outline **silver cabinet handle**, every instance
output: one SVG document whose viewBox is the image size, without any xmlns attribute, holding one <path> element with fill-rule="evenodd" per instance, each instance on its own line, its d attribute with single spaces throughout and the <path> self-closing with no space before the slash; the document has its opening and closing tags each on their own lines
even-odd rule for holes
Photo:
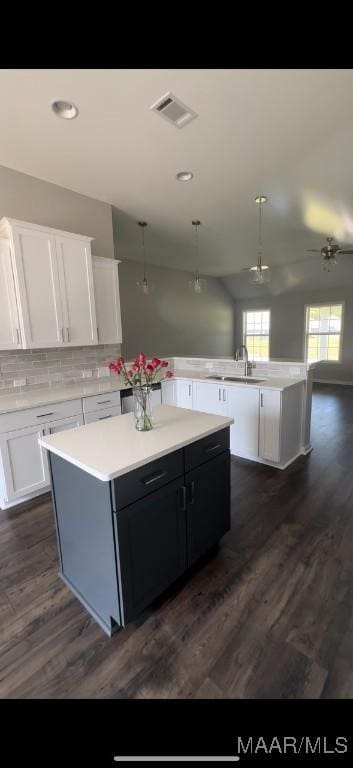
<svg viewBox="0 0 353 768">
<path fill-rule="evenodd" d="M 164 471 L 163 472 L 148 479 L 144 479 L 142 480 L 143 484 L 147 486 L 163 478 L 167 473 L 168 472 Z"/>
<path fill-rule="evenodd" d="M 18 328 L 16 328 L 17 338 L 17 342 L 19 346 L 21 343 L 20 332 Z"/>
<path fill-rule="evenodd" d="M 186 511 L 186 486 L 182 486 L 181 488 L 182 502 L 181 511 Z"/>
<path fill-rule="evenodd" d="M 62 339 L 63 343 L 65 343 L 64 330 L 64 328 L 60 329 L 62 330 Z"/>
<path fill-rule="evenodd" d="M 36 418 L 40 418 L 54 415 L 55 412 L 47 412 L 49 413 L 45 413 L 37 415 Z"/>
<path fill-rule="evenodd" d="M 189 397 L 191 397 L 191 384 L 189 384 L 188 387 L 189 393 Z"/>
<path fill-rule="evenodd" d="M 112 401 L 109 399 L 107 400 L 101 401 L 97 401 L 97 404 L 104 404 L 109 403 Z"/>
<path fill-rule="evenodd" d="M 222 447 L 222 445 L 223 444 L 219 443 L 217 444 L 205 449 L 205 453 L 208 453 L 213 451 Z"/>
<path fill-rule="evenodd" d="M 99 329 L 97 325 L 97 340 L 99 343 Z"/>
<path fill-rule="evenodd" d="M 70 342 L 70 338 L 69 329 L 68 326 L 66 330 L 67 332 L 67 342 Z"/>
<path fill-rule="evenodd" d="M 195 482 L 192 480 L 189 485 L 189 504 L 192 505 L 195 503 Z"/>
<path fill-rule="evenodd" d="M 223 400 L 225 403 L 226 399 L 226 391 L 227 390 L 223 389 Z"/>
<path fill-rule="evenodd" d="M 221 389 L 219 389 L 219 401 L 221 401 Z"/>
<path fill-rule="evenodd" d="M 98 417 L 98 420 L 103 420 L 107 419 L 112 418 L 112 415 L 108 415 L 103 417 Z"/>
<path fill-rule="evenodd" d="M 261 393 L 260 398 L 260 406 L 263 407 L 263 393 Z"/>
</svg>

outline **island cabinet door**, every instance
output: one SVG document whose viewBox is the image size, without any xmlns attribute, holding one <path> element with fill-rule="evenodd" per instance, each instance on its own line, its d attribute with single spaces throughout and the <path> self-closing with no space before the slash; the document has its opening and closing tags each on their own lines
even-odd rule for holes
<svg viewBox="0 0 353 768">
<path fill-rule="evenodd" d="M 230 528 L 230 451 L 225 451 L 213 459 L 205 463 L 196 469 L 186 474 L 187 502 L 187 531 L 188 553 L 188 567 L 192 564 L 216 544 L 219 540 Z"/>
<path fill-rule="evenodd" d="M 185 489 L 182 478 L 170 483 L 159 490 L 114 514 L 120 595 L 121 617 L 124 626 L 133 619 L 155 598 L 160 594 L 186 570 L 186 530 Z"/>
</svg>

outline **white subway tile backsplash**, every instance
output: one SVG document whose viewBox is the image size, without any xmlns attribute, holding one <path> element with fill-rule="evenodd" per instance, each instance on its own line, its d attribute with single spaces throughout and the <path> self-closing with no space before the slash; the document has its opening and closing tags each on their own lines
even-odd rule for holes
<svg viewBox="0 0 353 768">
<path fill-rule="evenodd" d="M 98 377 L 103 369 L 109 375 L 108 363 L 121 354 L 121 346 L 117 345 L 101 345 L 94 347 L 60 348 L 54 349 L 30 350 L 0 351 L 0 390 L 2 394 L 13 389 L 16 381 L 27 379 L 26 389 L 38 388 L 60 382 L 71 383 L 81 379 L 91 372 L 91 377 Z M 23 389 L 22 384 L 18 389 Z"/>
</svg>

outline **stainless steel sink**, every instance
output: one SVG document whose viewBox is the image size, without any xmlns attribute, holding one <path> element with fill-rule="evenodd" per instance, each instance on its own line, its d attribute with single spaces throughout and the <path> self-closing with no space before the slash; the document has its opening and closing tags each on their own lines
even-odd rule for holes
<svg viewBox="0 0 353 768">
<path fill-rule="evenodd" d="M 264 381 L 264 380 L 256 378 L 252 376 L 237 377 L 229 376 L 211 375 L 204 377 L 208 379 L 213 379 L 221 381 L 251 383 L 259 383 Z"/>
</svg>

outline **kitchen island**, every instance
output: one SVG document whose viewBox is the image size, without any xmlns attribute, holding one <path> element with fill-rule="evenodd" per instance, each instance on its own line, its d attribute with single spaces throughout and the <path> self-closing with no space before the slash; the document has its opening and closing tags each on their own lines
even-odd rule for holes
<svg viewBox="0 0 353 768">
<path fill-rule="evenodd" d="M 155 408 L 153 431 L 140 433 L 135 428 L 133 414 L 127 414 L 44 437 L 38 442 L 48 451 L 60 563 L 60 576 L 108 635 L 132 620 L 220 539 L 230 528 L 230 464 L 229 435 L 232 418 L 167 406 Z"/>
</svg>

